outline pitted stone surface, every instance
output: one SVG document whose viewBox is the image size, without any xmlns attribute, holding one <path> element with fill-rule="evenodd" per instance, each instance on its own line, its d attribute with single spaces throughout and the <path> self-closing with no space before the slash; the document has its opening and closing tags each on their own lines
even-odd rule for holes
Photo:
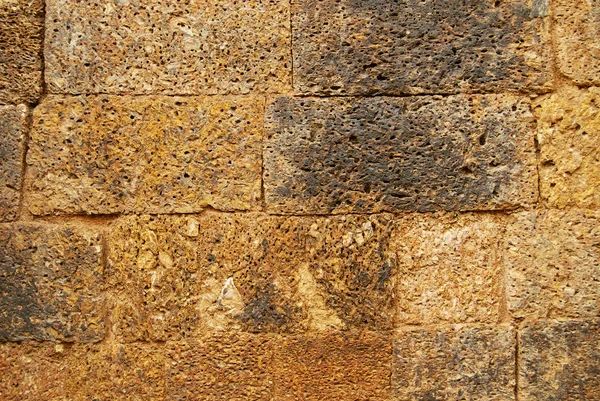
<svg viewBox="0 0 600 401">
<path fill-rule="evenodd" d="M 44 26 L 44 0 L 1 0 L 0 5 L 0 62 L 0 104 L 35 103 L 42 93 L 42 46 Z"/>
<path fill-rule="evenodd" d="M 565 88 L 558 92 L 536 102 L 533 109 L 537 119 L 537 137 L 540 152 L 539 167 L 541 196 L 553 207 L 563 208 L 567 206 L 592 207 L 600 207 L 600 148 L 598 144 L 600 140 L 600 88 L 592 87 L 583 89 Z"/>
<path fill-rule="evenodd" d="M 474 322 L 495 323 L 499 321 L 503 302 L 504 282 L 499 245 L 505 226 L 504 219 L 498 215 L 480 214 L 438 214 L 429 215 L 409 215 L 395 220 L 391 238 L 392 248 L 397 254 L 397 271 L 395 281 L 397 320 L 400 324 L 470 323 Z"/>
<path fill-rule="evenodd" d="M 169 400 L 229 400 L 234 401 L 257 400 L 270 401 L 273 381 L 269 372 L 272 356 L 272 336 L 256 336 L 249 334 L 234 334 L 210 337 L 196 342 L 187 342 L 167 343 L 166 353 L 167 395 Z"/>
<path fill-rule="evenodd" d="M 536 212 L 525 212 L 515 215 L 512 223 L 508 225 L 505 243 L 504 258 L 508 273 L 508 306 L 514 317 L 522 317 L 533 315 L 556 318 L 565 317 L 597 317 L 600 313 L 600 212 L 596 211 L 576 209 L 566 211 L 552 210 Z"/>
<path fill-rule="evenodd" d="M 101 1 L 47 0 L 45 49 L 46 69 L 45 75 L 50 93 L 73 94 L 106 93 L 115 94 L 242 94 L 256 91 L 281 93 L 289 88 L 291 83 L 291 65 L 289 19 L 289 4 L 287 0 L 256 0 L 219 2 L 204 0 L 182 2 L 178 0 L 124 1 L 105 2 Z"/>
<path fill-rule="evenodd" d="M 18 211 L 20 198 L 20 192 L 22 184 L 22 175 L 24 151 L 24 144 L 27 127 L 27 108 L 22 105 L 18 106 L 0 106 L 0 222 L 12 221 L 16 219 Z"/>
<path fill-rule="evenodd" d="M 396 256 L 387 249 L 391 222 L 388 215 L 334 217 L 330 218 L 284 218 L 255 213 L 233 214 L 206 212 L 202 215 L 178 216 L 133 216 L 121 219 L 112 227 L 109 242 L 109 280 L 122 300 L 116 308 L 114 318 L 116 335 L 126 341 L 145 340 L 177 340 L 183 338 L 200 338 L 208 333 L 229 330 L 285 333 L 309 330 L 368 328 L 374 330 L 390 330 L 393 324 L 393 288 L 392 276 Z"/>
<path fill-rule="evenodd" d="M 550 41 L 547 0 L 466 0 L 457 2 L 452 0 L 410 0 L 393 2 L 384 0 L 297 0 L 292 3 L 293 50 L 294 54 L 294 88 L 302 93 L 334 94 L 447 94 L 463 92 L 546 91 L 551 90 Z"/>
<path fill-rule="evenodd" d="M 27 158 L 28 168 L 26 205 L 32 213 L 38 215 L 70 213 L 105 214 L 125 212 L 168 213 L 185 213 L 199 211 L 208 206 L 228 210 L 255 208 L 260 197 L 263 100 L 243 97 L 193 97 L 115 96 L 69 97 L 51 96 L 35 109 L 31 141 Z"/>
<path fill-rule="evenodd" d="M 542 321 L 526 325 L 519 334 L 519 399 L 553 401 L 596 400 L 600 399 L 600 333 L 600 319 L 585 321 Z"/>
<path fill-rule="evenodd" d="M 394 347 L 393 373 L 392 377 L 395 399 L 400 400 L 493 400 L 497 401 L 514 400 L 515 372 L 515 334 L 513 329 L 508 325 L 490 326 L 461 326 L 432 328 L 418 328 L 402 330 L 397 334 Z"/>
<path fill-rule="evenodd" d="M 561 72 L 578 84 L 591 85 L 600 85 L 600 3 L 596 0 L 554 0 L 554 23 L 556 34 L 557 62 Z"/>
<path fill-rule="evenodd" d="M 273 399 L 284 401 L 328 401 L 351 400 L 390 400 L 390 378 L 392 371 L 392 339 L 388 336 L 368 332 L 352 333 L 334 333 L 285 337 L 276 346 L 271 367 L 274 379 Z"/>
<path fill-rule="evenodd" d="M 72 225 L 55 226 L 32 223 L 14 223 L 0 225 L 0 299 L 0 340 L 19 341 L 28 339 L 76 342 L 89 342 L 98 341 L 104 337 L 104 322 L 103 277 L 101 239 L 99 233 L 91 229 Z"/>
<path fill-rule="evenodd" d="M 444 97 L 392 98 L 346 98 L 328 99 L 279 97 L 267 108 L 265 131 L 264 174 L 265 197 L 268 209 L 276 213 L 345 213 L 349 212 L 507 209 L 534 202 L 537 195 L 532 119 L 528 99 L 507 95 L 461 96 Z"/>
</svg>

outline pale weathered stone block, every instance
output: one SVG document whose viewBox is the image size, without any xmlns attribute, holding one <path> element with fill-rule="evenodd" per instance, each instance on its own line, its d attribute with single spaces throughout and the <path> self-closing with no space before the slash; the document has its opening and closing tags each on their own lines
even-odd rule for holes
<svg viewBox="0 0 600 401">
<path fill-rule="evenodd" d="M 35 103 L 42 94 L 42 46 L 44 26 L 44 0 L 1 0 L 0 5 L 0 51 L 0 104 Z"/>
<path fill-rule="evenodd" d="M 550 96 L 542 98 L 533 105 L 537 120 L 537 137 L 540 152 L 539 167 L 541 196 L 552 206 L 562 208 L 568 206 L 593 207 L 600 206 L 600 135 L 600 88 L 592 87 L 583 89 L 565 88 Z"/>
<path fill-rule="evenodd" d="M 399 401 L 418 400 L 514 400 L 516 339 L 514 330 L 509 325 L 485 326 L 456 325 L 433 328 L 409 328 L 399 331 L 395 338 L 392 382 L 395 399 Z"/>
<path fill-rule="evenodd" d="M 299 92 L 325 94 L 447 94 L 463 92 L 519 91 L 542 92 L 551 90 L 551 52 L 547 0 L 486 0 L 482 1 L 414 0 L 399 1 L 375 0 L 299 0 L 292 2 L 293 47 L 294 53 L 294 86 Z"/>
<path fill-rule="evenodd" d="M 389 400 L 391 391 L 390 377 L 392 372 L 392 340 L 390 336 L 367 332 L 357 333 L 310 334 L 282 338 L 276 345 L 272 361 L 270 365 L 274 382 L 273 399 L 284 401 L 328 401 L 351 400 Z"/>
<path fill-rule="evenodd" d="M 508 225 L 505 243 L 504 258 L 508 274 L 508 304 L 510 312 L 516 317 L 535 315 L 546 317 L 594 317 L 600 314 L 600 228 L 600 212 L 591 210 L 573 209 L 568 211 L 552 210 L 544 210 L 537 212 L 525 212 L 515 215 L 512 223 Z"/>
<path fill-rule="evenodd" d="M 501 262 L 501 253 L 499 246 L 505 226 L 504 219 L 496 214 L 439 214 L 427 215 L 417 214 L 399 218 L 395 222 L 391 237 L 392 248 L 397 254 L 397 270 L 395 280 L 395 288 L 397 312 L 397 321 L 401 324 L 430 324 L 479 322 L 496 323 L 501 319 L 504 291 L 504 273 Z"/>
<path fill-rule="evenodd" d="M 259 204 L 261 181 L 261 156 L 263 100 L 254 98 L 118 96 L 78 97 L 51 96 L 35 109 L 31 141 L 27 158 L 28 168 L 26 205 L 32 213 L 38 215 L 70 213 L 104 214 L 126 212 L 169 213 L 185 213 L 199 211 L 208 206 L 228 210 L 256 208 Z"/>
<path fill-rule="evenodd" d="M 279 97 L 268 107 L 266 119 L 264 165 L 264 182 L 266 202 L 269 210 L 278 213 L 344 213 L 351 212 L 509 209 L 536 201 L 537 193 L 532 118 L 528 99 L 509 95 L 462 96 L 444 97 L 392 98 L 332 98 L 328 99 Z"/>
<path fill-rule="evenodd" d="M 28 339 L 76 342 L 89 342 L 98 341 L 104 337 L 104 324 L 105 314 L 101 239 L 99 233 L 93 229 L 72 225 L 58 226 L 29 223 L 0 224 L 0 295 L 0 340 L 19 341 Z"/>
<path fill-rule="evenodd" d="M 387 331 L 393 327 L 393 272 L 396 255 L 387 249 L 391 223 L 389 215 L 321 218 L 284 218 L 255 213 L 233 214 L 206 212 L 201 215 L 177 216 L 132 216 L 118 220 L 111 229 L 112 233 L 109 240 L 109 281 L 121 299 L 113 318 L 116 335 L 128 341 L 152 339 L 167 340 L 201 337 L 213 332 L 232 330 L 285 333 L 312 330 L 364 328 Z"/>
<path fill-rule="evenodd" d="M 600 334 L 600 323 L 598 319 L 588 321 L 543 321 L 525 325 L 519 336 L 519 399 L 553 401 L 600 400 Z"/>
<path fill-rule="evenodd" d="M 22 175 L 24 151 L 24 144 L 27 127 L 27 108 L 22 105 L 18 106 L 0 106 L 0 222 L 11 221 L 16 219 L 18 213 L 22 183 Z"/>
<path fill-rule="evenodd" d="M 107 3 L 103 1 L 49 0 L 46 7 L 47 27 L 45 41 L 46 79 L 50 93 L 77 94 L 101 93 L 120 94 L 242 94 L 252 92 L 283 92 L 291 86 L 291 67 L 289 5 L 288 0 L 257 0 L 218 2 L 207 0 L 182 2 L 177 0 L 121 1 Z"/>
<path fill-rule="evenodd" d="M 600 84 L 600 4 L 595 0 L 553 0 L 555 13 L 553 17 L 556 34 L 557 60 L 560 71 L 578 84 L 595 85 Z"/>
</svg>

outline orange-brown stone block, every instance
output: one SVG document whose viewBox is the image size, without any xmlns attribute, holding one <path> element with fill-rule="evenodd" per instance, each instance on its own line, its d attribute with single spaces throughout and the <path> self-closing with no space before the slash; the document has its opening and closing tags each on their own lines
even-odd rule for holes
<svg viewBox="0 0 600 401">
<path fill-rule="evenodd" d="M 276 346 L 271 365 L 274 383 L 273 399 L 284 401 L 328 401 L 351 400 L 389 400 L 391 389 L 390 377 L 392 372 L 392 337 L 370 333 L 351 333 L 310 334 L 283 338 Z"/>
<path fill-rule="evenodd" d="M 585 321 L 543 321 L 525 325 L 519 336 L 519 399 L 532 400 L 563 400 L 567 401 L 582 400 L 600 400 L 600 319 Z"/>
<path fill-rule="evenodd" d="M 22 175 L 24 151 L 24 143 L 27 126 L 27 108 L 22 105 L 17 106 L 0 106 L 0 218 L 0 222 L 3 222 L 15 220 L 18 212 L 22 182 Z"/>
<path fill-rule="evenodd" d="M 556 93 L 537 101 L 533 106 L 537 119 L 537 138 L 540 154 L 539 162 L 540 190 L 542 198 L 553 207 L 563 208 L 569 206 L 600 207 L 600 128 L 600 87 L 581 88 L 565 88 Z"/>
<path fill-rule="evenodd" d="M 446 400 L 492 400 L 497 401 L 514 400 L 515 372 L 515 356 L 516 342 L 514 330 L 509 325 L 489 326 L 457 326 L 433 328 L 413 328 L 401 330 L 396 337 L 394 348 L 393 373 L 392 377 L 395 399 L 399 401 Z"/>
<path fill-rule="evenodd" d="M 31 223 L 0 224 L 0 312 L 0 340 L 19 341 L 27 339 L 84 342 L 98 341 L 104 337 L 105 306 L 102 293 L 104 289 L 101 240 L 99 233 L 92 229 L 74 225 L 55 226 Z"/>
<path fill-rule="evenodd" d="M 35 103 L 42 93 L 42 72 L 43 68 L 42 55 L 42 48 L 44 25 L 44 0 L 1 0 L 0 5 L 0 62 L 0 104 Z"/>
<path fill-rule="evenodd" d="M 508 225 L 505 243 L 504 258 L 508 274 L 508 307 L 513 316 L 520 317 L 535 315 L 542 317 L 597 317 L 600 313 L 600 247 L 600 212 L 596 211 L 577 209 L 562 211 L 556 209 L 536 212 L 525 212 L 515 215 L 512 223 Z"/>
<path fill-rule="evenodd" d="M 423 215 L 417 214 L 399 218 L 395 222 L 391 238 L 392 246 L 397 255 L 397 271 L 395 280 L 396 286 L 395 290 L 398 322 L 402 324 L 425 324 L 481 322 L 494 323 L 499 320 L 503 301 L 504 283 L 499 245 L 504 229 L 504 219 L 496 214 L 445 214 Z"/>
<path fill-rule="evenodd" d="M 206 212 L 201 215 L 175 216 L 133 216 L 120 219 L 114 224 L 109 242 L 109 279 L 120 300 L 114 311 L 114 329 L 117 335 L 129 341 L 140 339 L 176 340 L 182 338 L 201 337 L 213 331 L 234 330 L 283 333 L 310 330 L 364 328 L 375 330 L 390 330 L 393 324 L 393 287 L 392 276 L 396 255 L 387 249 L 391 223 L 389 215 L 333 217 L 329 218 L 286 218 L 254 213 L 235 214 Z"/>
<path fill-rule="evenodd" d="M 269 401 L 273 399 L 271 395 L 273 382 L 269 372 L 272 367 L 272 337 L 268 335 L 257 336 L 249 334 L 241 334 L 237 333 L 206 338 L 200 341 L 188 342 L 167 343 L 166 350 L 167 400 L 214 400 L 233 401 L 260 400 Z"/>
<path fill-rule="evenodd" d="M 322 94 L 448 94 L 461 92 L 548 91 L 551 87 L 551 51 L 547 0 L 485 0 L 473 1 L 417 0 L 392 1 L 384 0 L 298 0 L 292 2 L 293 54 L 294 88 L 300 92 Z"/>
<path fill-rule="evenodd" d="M 382 97 L 358 98 L 305 98 L 279 97 L 268 106 L 265 129 L 264 174 L 265 199 L 268 209 L 275 213 L 309 214 L 451 210 L 455 211 L 512 209 L 520 205 L 532 204 L 537 198 L 537 179 L 530 102 L 526 98 L 508 95 L 445 96 L 398 98 Z"/>
<path fill-rule="evenodd" d="M 561 72 L 578 84 L 591 85 L 600 85 L 600 4 L 594 0 L 554 0 L 554 24 L 556 33 L 557 61 Z"/>
<path fill-rule="evenodd" d="M 207 206 L 229 210 L 255 208 L 260 198 L 263 99 L 242 97 L 139 97 L 125 96 L 69 97 L 51 96 L 35 109 L 31 141 L 27 158 L 28 168 L 27 187 L 29 192 L 26 202 L 30 212 L 40 215 L 70 213 L 104 214 L 125 212 L 184 213 L 198 211 Z"/>
<path fill-rule="evenodd" d="M 178 0 L 120 1 L 107 3 L 103 1 L 48 0 L 46 6 L 47 27 L 45 41 L 46 79 L 50 93 L 75 94 L 103 93 L 118 94 L 242 94 L 252 92 L 283 92 L 291 86 L 291 67 L 289 2 L 285 0 L 212 1 L 208 0 L 182 2 Z"/>
</svg>

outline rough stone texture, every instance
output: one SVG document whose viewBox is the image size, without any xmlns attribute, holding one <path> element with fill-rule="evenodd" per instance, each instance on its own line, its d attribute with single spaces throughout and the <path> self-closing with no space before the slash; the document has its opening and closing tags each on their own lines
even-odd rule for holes
<svg viewBox="0 0 600 401">
<path fill-rule="evenodd" d="M 50 93 L 88 94 L 93 93 L 132 94 L 239 94 L 253 91 L 268 92 L 283 92 L 291 85 L 291 65 L 289 19 L 289 4 L 287 0 L 258 0 L 218 2 L 203 0 L 182 2 L 178 0 L 122 1 L 107 3 L 103 1 L 48 0 L 46 16 L 47 26 L 45 39 L 46 79 Z"/>
<path fill-rule="evenodd" d="M 553 401 L 600 400 L 600 334 L 600 320 L 596 319 L 588 321 L 544 321 L 526 325 L 520 333 L 519 340 L 519 399 Z"/>
<path fill-rule="evenodd" d="M 104 214 L 123 212 L 182 213 L 198 211 L 207 206 L 228 210 L 254 208 L 260 197 L 263 100 L 259 98 L 135 97 L 126 96 L 70 97 L 51 96 L 35 109 L 30 147 L 27 156 L 28 170 L 27 187 L 30 192 L 25 202 L 32 214 L 73 213 Z"/>
<path fill-rule="evenodd" d="M 556 35 L 557 56 L 557 62 L 561 72 L 578 84 L 600 84 L 600 3 L 596 0 L 554 0 L 554 23 Z"/>
<path fill-rule="evenodd" d="M 272 345 L 270 336 L 257 336 L 246 334 L 234 334 L 207 338 L 199 342 L 181 343 L 168 343 L 166 352 L 167 382 L 167 399 L 174 400 L 221 400 L 232 401 L 261 400 L 270 401 L 273 382 L 269 372 L 272 355 Z"/>
<path fill-rule="evenodd" d="M 46 343 L 22 342 L 20 343 L 0 343 L 0 398 L 4 401 L 22 401 L 26 400 L 43 401 L 67 401 L 65 388 L 60 384 L 67 378 L 61 368 L 65 363 L 65 348 L 62 344 Z"/>
<path fill-rule="evenodd" d="M 100 235 L 93 229 L 71 225 L 56 226 L 31 223 L 0 224 L 0 309 L 0 340 L 19 341 L 28 339 L 84 342 L 101 340 L 104 335 L 104 328 L 103 273 Z"/>
<path fill-rule="evenodd" d="M 598 144 L 600 140 L 600 88 L 591 87 L 586 89 L 566 88 L 548 97 L 543 98 L 533 106 L 537 119 L 537 135 L 540 152 L 539 167 L 541 196 L 552 206 L 562 208 L 566 206 L 600 207 L 600 148 Z"/>
<path fill-rule="evenodd" d="M 543 317 L 594 317 L 600 315 L 600 211 L 594 211 L 573 209 L 568 211 L 552 210 L 536 212 L 524 212 L 516 215 L 513 222 L 508 226 L 505 244 L 504 258 L 508 272 L 508 308 L 516 318 L 530 315 L 537 315 Z"/>
<path fill-rule="evenodd" d="M 26 126 L 27 108 L 21 105 L 19 106 L 0 106 L 0 222 L 12 221 L 16 219 L 18 211 L 20 199 L 20 192 L 22 184 L 22 163 L 24 155 L 24 142 L 27 128 Z"/>
<path fill-rule="evenodd" d="M 294 88 L 300 92 L 326 94 L 371 94 L 375 93 L 398 94 L 443 94 L 463 92 L 518 91 L 546 91 L 550 89 L 550 42 L 547 0 L 462 0 L 410 0 L 393 2 L 385 0 L 295 0 L 292 6 L 294 65 Z"/>
<path fill-rule="evenodd" d="M 347 212 L 506 209 L 533 202 L 537 197 L 533 134 L 529 100 L 508 95 L 461 96 L 446 97 L 392 98 L 346 98 L 328 99 L 279 97 L 268 107 L 265 126 L 264 183 L 267 206 L 272 213 L 343 213 Z"/>
<path fill-rule="evenodd" d="M 0 62 L 0 104 L 13 103 L 33 103 L 40 97 L 42 90 L 42 49 L 44 18 L 44 0 L 1 0 L 0 5 Z"/>
<path fill-rule="evenodd" d="M 397 334 L 394 345 L 394 351 L 392 383 L 396 400 L 514 400 L 515 372 L 515 348 L 516 342 L 514 330 L 509 325 L 489 326 L 457 326 L 433 328 L 415 328 L 402 330 Z"/>
<path fill-rule="evenodd" d="M 152 339 L 165 340 L 200 337 L 214 331 L 233 330 L 286 333 L 308 330 L 367 328 L 374 330 L 390 330 L 393 324 L 393 290 L 392 273 L 395 263 L 395 255 L 387 249 L 391 222 L 389 215 L 321 218 L 284 218 L 255 213 L 233 214 L 206 212 L 198 216 L 133 216 L 121 219 L 111 228 L 109 264 L 107 276 L 122 300 L 116 307 L 113 319 L 117 336 L 129 341 Z"/>
<path fill-rule="evenodd" d="M 389 337 L 372 333 L 332 333 L 328 334 L 286 337 L 278 344 L 271 366 L 274 372 L 274 380 L 273 399 L 285 401 L 390 400 L 390 378 L 392 370 L 392 341 Z"/>
<path fill-rule="evenodd" d="M 501 306 L 504 301 L 504 274 L 501 262 L 501 254 L 498 246 L 504 231 L 504 219 L 497 215 L 467 214 L 456 215 L 435 214 L 433 215 L 409 215 L 395 221 L 391 237 L 392 248 L 397 254 L 397 276 L 395 282 L 397 321 L 402 324 L 429 324 L 479 322 L 496 323 L 501 317 Z"/>
</svg>

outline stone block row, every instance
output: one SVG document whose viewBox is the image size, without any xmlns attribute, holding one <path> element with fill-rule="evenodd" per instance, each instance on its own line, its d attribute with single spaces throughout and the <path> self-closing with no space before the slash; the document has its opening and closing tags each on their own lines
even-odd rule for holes
<svg viewBox="0 0 600 401">
<path fill-rule="evenodd" d="M 19 212 L 23 177 L 22 177 L 25 146 L 25 142 L 28 130 L 28 120 L 29 112 L 26 106 L 22 105 L 16 106 L 0 106 L 0 222 L 15 221 Z"/>
<path fill-rule="evenodd" d="M 576 209 L 522 212 L 512 215 L 486 214 L 415 214 L 396 216 L 388 214 L 311 217 L 272 216 L 261 213 L 232 213 L 208 212 L 198 215 L 150 215 L 121 217 L 105 228 L 75 222 L 64 225 L 41 223 L 7 223 L 0 225 L 0 295 L 0 339 L 5 341 L 48 340 L 71 342 L 98 342 L 109 332 L 122 343 L 142 341 L 181 341 L 221 332 L 299 334 L 306 332 L 368 330 L 385 333 L 405 325 L 508 322 L 511 318 L 594 318 L 600 313 L 599 212 Z"/>
<path fill-rule="evenodd" d="M 158 344 L 136 343 L 61 344 L 24 342 L 0 344 L 0 394 L 4 400 L 41 399 L 48 400 L 130 399 L 163 400 L 199 399 L 230 400 L 347 400 L 356 399 L 389 401 L 446 399 L 515 400 L 515 395 L 528 400 L 569 399 L 597 399 L 600 389 L 596 374 L 600 368 L 600 354 L 597 345 L 600 340 L 600 320 L 543 321 L 526 323 L 518 331 L 508 325 L 459 325 L 407 328 L 388 334 L 365 332 L 327 332 L 290 336 L 224 333 L 192 341 L 167 342 Z"/>
</svg>

